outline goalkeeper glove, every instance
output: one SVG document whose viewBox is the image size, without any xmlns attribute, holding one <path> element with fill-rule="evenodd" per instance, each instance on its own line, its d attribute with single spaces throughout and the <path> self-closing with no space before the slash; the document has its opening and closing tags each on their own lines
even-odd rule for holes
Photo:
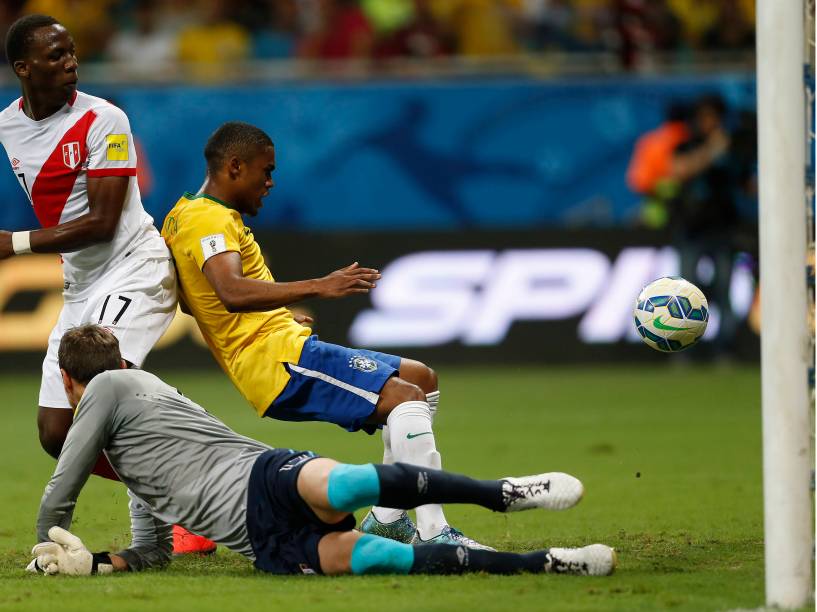
<svg viewBox="0 0 817 612">
<path fill-rule="evenodd" d="M 113 565 L 108 552 L 92 553 L 85 547 L 80 538 L 57 526 L 49 528 L 48 535 L 52 541 L 39 543 L 32 549 L 32 553 L 35 557 L 27 567 L 27 571 L 52 575 L 56 574 L 75 575 L 108 574 L 113 573 Z"/>
</svg>

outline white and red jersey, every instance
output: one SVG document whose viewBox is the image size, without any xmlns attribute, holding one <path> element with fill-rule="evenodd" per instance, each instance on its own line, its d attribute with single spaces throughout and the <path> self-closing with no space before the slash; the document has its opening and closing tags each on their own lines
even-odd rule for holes
<svg viewBox="0 0 817 612">
<path fill-rule="evenodd" d="M 124 112 L 106 100 L 76 91 L 72 100 L 54 114 L 37 122 L 24 114 L 22 97 L 0 112 L 0 141 L 5 149 L 13 171 L 29 199 L 40 224 L 45 228 L 68 222 L 89 212 L 87 182 L 89 177 L 124 176 L 131 177 L 119 223 L 114 237 L 110 242 L 95 244 L 73 252 L 62 253 L 66 296 L 82 297 L 94 282 L 125 257 L 132 255 L 167 257 L 168 252 L 150 217 L 144 210 L 136 180 L 136 153 L 128 119 Z"/>
</svg>

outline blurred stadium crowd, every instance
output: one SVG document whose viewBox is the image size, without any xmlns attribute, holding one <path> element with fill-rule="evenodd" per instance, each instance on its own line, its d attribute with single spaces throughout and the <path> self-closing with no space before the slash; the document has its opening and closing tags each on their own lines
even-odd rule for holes
<svg viewBox="0 0 817 612">
<path fill-rule="evenodd" d="M 82 61 L 112 61 L 146 67 L 177 63 L 220 65 L 226 72 L 232 63 L 252 59 L 365 60 L 378 61 L 392 58 L 479 57 L 507 57 L 545 51 L 604 53 L 616 58 L 620 68 L 636 70 L 648 68 L 655 55 L 667 56 L 677 62 L 693 61 L 704 52 L 750 52 L 754 43 L 754 0 L 244 0 L 240 2 L 221 0 L 6 0 L 0 4 L 0 31 L 5 32 L 12 21 L 24 13 L 38 12 L 53 15 L 73 32 Z"/>
</svg>

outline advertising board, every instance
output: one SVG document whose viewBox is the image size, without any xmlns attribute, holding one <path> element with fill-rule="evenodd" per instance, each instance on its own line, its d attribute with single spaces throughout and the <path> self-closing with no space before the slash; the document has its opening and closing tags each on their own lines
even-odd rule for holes
<svg viewBox="0 0 817 612">
<path fill-rule="evenodd" d="M 666 359 L 642 344 L 633 327 L 632 306 L 641 287 L 654 278 L 678 274 L 678 255 L 664 234 L 629 231 L 534 231 L 413 232 L 320 234 L 256 232 L 275 278 L 281 282 L 318 277 L 356 261 L 381 270 L 384 276 L 371 294 L 336 300 L 311 300 L 295 307 L 307 310 L 315 319 L 314 330 L 326 341 L 393 352 L 435 363 L 613 362 Z M 43 355 L 49 332 L 59 312 L 62 280 L 57 256 L 33 255 L 0 262 L 0 364 L 5 368 L 36 367 Z M 149 366 L 199 366 L 213 363 L 192 319 L 180 313 L 149 359 Z M 731 280 L 731 308 L 742 321 L 749 314 L 755 291 L 750 266 L 738 256 Z M 689 351 L 691 358 L 707 356 L 706 343 L 716 342 L 721 304 L 711 304 L 712 316 L 703 346 Z M 755 335 L 743 325 L 737 348 L 740 357 L 756 358 L 759 346 Z"/>
</svg>

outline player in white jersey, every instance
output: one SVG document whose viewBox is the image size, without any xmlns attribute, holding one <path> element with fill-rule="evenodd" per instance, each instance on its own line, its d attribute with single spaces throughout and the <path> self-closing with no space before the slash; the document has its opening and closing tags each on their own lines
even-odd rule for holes
<svg viewBox="0 0 817 612">
<path fill-rule="evenodd" d="M 13 171 L 31 203 L 43 229 L 10 233 L 0 230 L 0 260 L 25 253 L 60 253 L 64 277 L 64 307 L 49 339 L 40 388 L 38 422 L 40 441 L 46 452 L 57 458 L 74 415 L 62 385 L 57 359 L 59 340 L 67 329 L 86 322 L 103 324 L 118 337 L 124 359 L 138 367 L 169 325 L 176 310 L 175 274 L 168 250 L 141 202 L 136 179 L 137 158 L 126 113 L 104 100 L 77 91 L 77 63 L 73 40 L 67 30 L 52 17 L 31 14 L 14 22 L 6 37 L 6 55 L 21 85 L 22 95 L 0 113 L 0 139 Z M 103 457 L 96 472 L 115 478 Z"/>
</svg>

